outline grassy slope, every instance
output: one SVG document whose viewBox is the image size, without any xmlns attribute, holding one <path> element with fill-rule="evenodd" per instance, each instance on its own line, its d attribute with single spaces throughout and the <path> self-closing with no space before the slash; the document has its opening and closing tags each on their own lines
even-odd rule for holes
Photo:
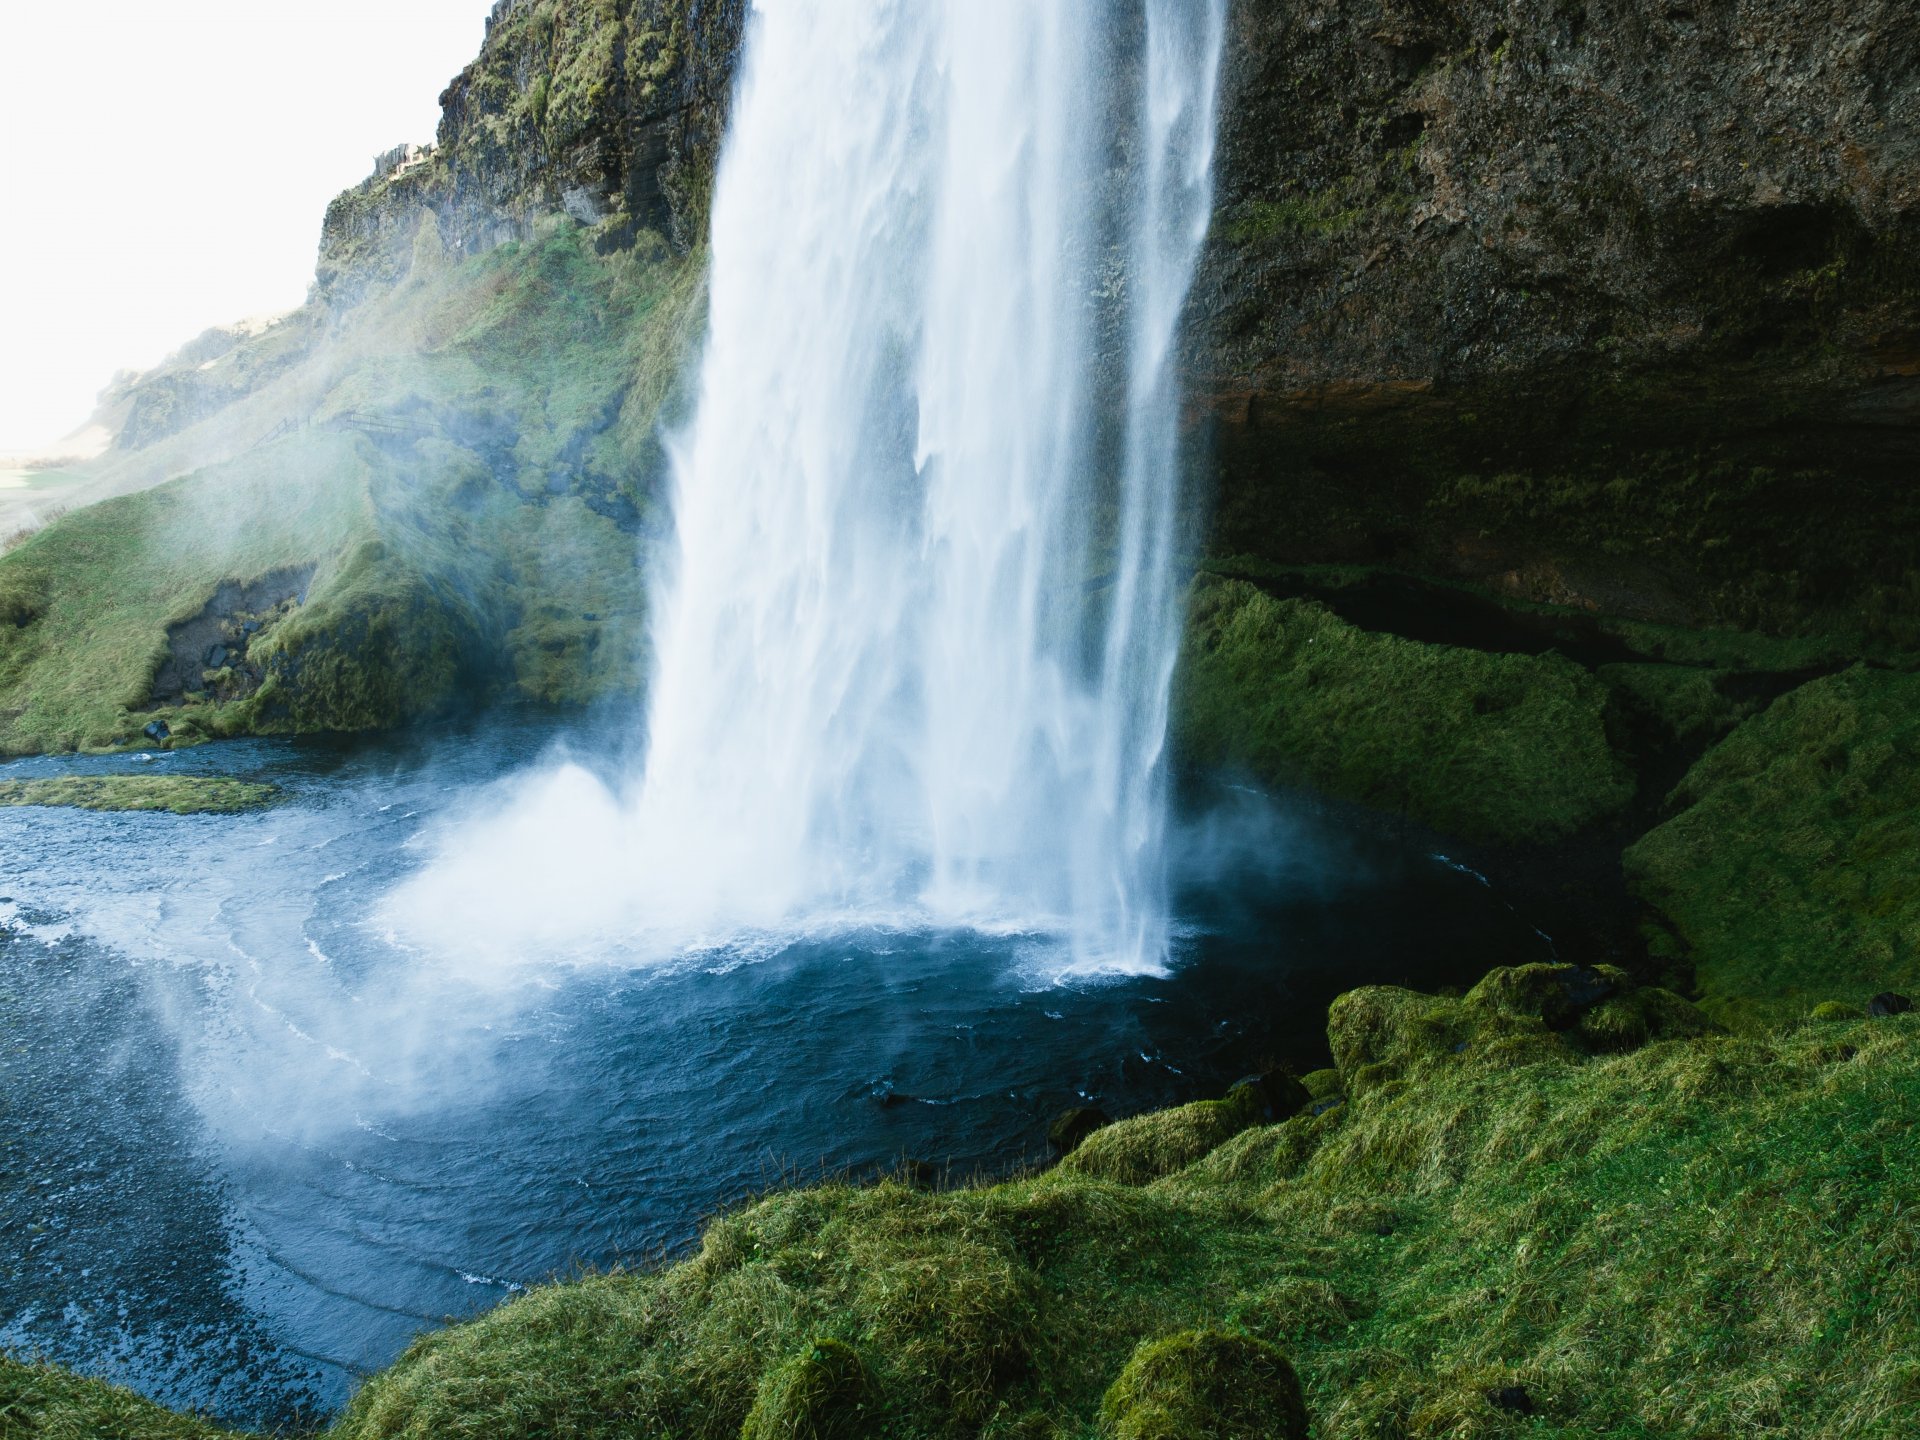
<svg viewBox="0 0 1920 1440">
<path fill-rule="evenodd" d="M 10 1440 L 212 1440 L 223 1433 L 213 1426 L 174 1413 L 119 1388 L 73 1375 L 54 1367 L 27 1363 L 0 1356 L 0 1436 Z"/>
<path fill-rule="evenodd" d="M 1271 782 L 1312 786 L 1475 839 L 1554 841 L 1617 811 L 1633 796 L 1633 779 L 1609 747 L 1605 724 L 1608 689 L 1560 656 L 1501 655 L 1374 634 L 1347 624 L 1313 601 L 1273 599 L 1242 580 L 1201 581 L 1192 603 L 1176 725 L 1181 752 L 1195 765 L 1241 763 Z"/>
<path fill-rule="evenodd" d="M 1698 1012 L 1658 990 L 1616 996 L 1560 1032 L 1549 1029 L 1564 971 L 1498 971 L 1461 1000 L 1377 988 L 1343 996 L 1329 1022 L 1340 1071 L 1311 1078 L 1345 1103 L 1270 1125 L 1234 1100 L 1142 1117 L 1101 1132 L 1052 1172 L 983 1188 L 927 1195 L 895 1184 L 784 1193 L 711 1225 L 697 1257 L 657 1274 L 615 1274 L 539 1290 L 473 1323 L 429 1335 L 364 1390 L 332 1432 L 342 1440 L 382 1437 L 656 1436 L 734 1438 L 757 1406 L 753 1434 L 922 1436 L 1248 1433 L 1233 1424 L 1199 1432 L 1099 1423 L 1102 1401 L 1138 1347 L 1187 1331 L 1250 1337 L 1281 1348 L 1298 1368 L 1319 1437 L 1895 1437 L 1920 1428 L 1920 1293 L 1905 1280 L 1920 1245 L 1920 1155 L 1907 1140 L 1920 1093 L 1920 1018 L 1816 1024 L 1760 1038 L 1711 1034 Z M 134 1440 L 181 1432 L 152 1412 L 112 1432 Z M 0 1371 L 0 1403 L 44 1380 L 15 1366 Z M 1538 1415 L 1497 1408 L 1489 1396 L 1522 1385 Z M 83 1389 L 58 1414 L 107 1404 L 104 1390 Z"/>
<path fill-rule="evenodd" d="M 1716 1009 L 1763 1018 L 1804 1012 L 1824 999 L 1863 1001 L 1877 990 L 1920 986 L 1920 677 L 1860 668 L 1810 683 L 1782 698 L 1706 754 L 1674 793 L 1679 813 L 1639 841 L 1626 855 L 1627 874 L 1638 893 L 1665 914 L 1691 955 L 1702 994 Z"/>
<path fill-rule="evenodd" d="M 314 569 L 306 604 L 256 644 L 269 672 L 258 696 L 167 716 L 183 739 L 261 729 L 361 729 L 437 712 L 491 682 L 527 699 L 580 701 L 635 683 L 643 619 L 633 523 L 647 524 L 660 467 L 656 430 L 699 316 L 701 265 L 645 248 L 602 259 L 570 223 L 556 222 L 533 245 L 510 245 L 456 267 L 423 262 L 412 280 L 354 312 L 312 358 L 251 405 L 279 404 L 287 426 L 236 459 L 73 513 L 0 559 L 0 753 L 115 746 L 138 735 L 169 626 L 195 616 L 224 580 L 251 581 L 279 569 Z M 182 456 L 214 445 L 219 416 L 167 443 Z"/>
</svg>

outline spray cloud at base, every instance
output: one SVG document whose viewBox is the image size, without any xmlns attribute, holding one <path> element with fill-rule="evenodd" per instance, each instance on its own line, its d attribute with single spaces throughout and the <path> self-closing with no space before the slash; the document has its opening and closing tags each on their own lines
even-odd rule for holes
<svg viewBox="0 0 1920 1440">
<path fill-rule="evenodd" d="M 1179 499 L 1172 341 L 1208 216 L 1221 4 L 1057 6 L 901 4 L 762 5 L 755 15 L 713 204 L 711 314 L 693 421 L 674 441 L 676 554 L 655 583 L 647 756 L 642 776 L 608 790 L 577 768 L 521 783 L 492 819 L 443 833 L 435 860 L 386 907 L 399 931 L 440 945 L 543 946 L 636 926 L 669 942 L 842 923 L 1005 929 L 1057 937 L 1073 969 L 1155 969 L 1168 953 L 1164 733 L 1179 624 L 1171 558 Z M 530 864 L 559 888 L 559 904 L 502 903 Z"/>
</svg>

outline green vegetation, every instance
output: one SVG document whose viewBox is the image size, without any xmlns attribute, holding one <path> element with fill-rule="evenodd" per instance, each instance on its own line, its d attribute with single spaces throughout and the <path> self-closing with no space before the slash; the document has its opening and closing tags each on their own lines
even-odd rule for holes
<svg viewBox="0 0 1920 1440">
<path fill-rule="evenodd" d="M 274 786 L 218 777 L 99 775 L 0 782 L 0 807 L 51 806 L 106 811 L 164 811 L 176 814 L 233 814 L 261 808 L 271 803 L 278 793 Z"/>
<path fill-rule="evenodd" d="M 741 1432 L 742 1440 L 862 1440 L 881 1411 L 864 1364 L 853 1347 L 834 1339 L 817 1339 L 792 1360 L 766 1374 Z"/>
<path fill-rule="evenodd" d="M 1634 718 L 1652 726 L 1671 739 L 1684 742 L 1709 740 L 1727 732 L 1759 707 L 1751 700 L 1730 698 L 1722 686 L 1731 672 L 1668 664 L 1624 663 L 1599 666 L 1595 674 Z"/>
<path fill-rule="evenodd" d="M 1193 600 L 1175 725 L 1182 753 L 1196 765 L 1242 764 L 1267 781 L 1312 786 L 1475 839 L 1554 841 L 1619 811 L 1633 795 L 1633 778 L 1609 748 L 1605 731 L 1606 689 L 1579 667 L 1557 656 L 1498 655 L 1369 633 L 1345 623 L 1314 601 L 1275 600 L 1244 581 L 1202 581 Z"/>
<path fill-rule="evenodd" d="M 1306 236 L 1324 240 L 1340 236 L 1358 224 L 1363 213 L 1358 207 L 1345 204 L 1337 192 L 1326 192 L 1300 197 L 1249 202 L 1240 215 L 1224 223 L 1224 234 L 1235 244 L 1264 244 L 1286 236 Z"/>
<path fill-rule="evenodd" d="M 1920 645 L 1920 572 L 1901 568 L 1886 539 L 1911 521 L 1905 489 L 1889 485 L 1885 502 L 1834 505 L 1830 497 L 1859 479 L 1837 475 L 1813 450 L 1803 455 L 1737 454 L 1731 447 L 1657 448 L 1632 454 L 1626 444 L 1595 437 L 1576 463 L 1487 474 L 1455 473 L 1435 486 L 1427 505 L 1433 521 L 1451 528 L 1476 525 L 1492 536 L 1551 536 L 1556 549 L 1591 558 L 1595 568 L 1661 566 L 1697 573 L 1714 618 L 1722 625 L 1804 639 L 1842 634 L 1852 649 L 1901 650 Z"/>
<path fill-rule="evenodd" d="M 1689 954 L 1706 1003 L 1718 1012 L 1764 1018 L 1799 1014 L 1823 1000 L 1863 1000 L 1876 991 L 1920 982 L 1920 677 L 1858 667 L 1794 690 L 1706 753 L 1672 797 L 1680 812 L 1639 841 L 1626 855 L 1627 874 L 1637 893 L 1665 915 Z"/>
<path fill-rule="evenodd" d="M 203 1422 L 172 1412 L 117 1387 L 72 1375 L 55 1367 L 25 1363 L 0 1355 L 0 1435 L 10 1440 L 218 1440 L 225 1433 Z"/>
<path fill-rule="evenodd" d="M 494 694 L 547 702 L 582 702 L 637 685 L 645 612 L 636 566 L 642 529 L 655 522 L 663 461 L 656 430 L 676 391 L 701 306 L 700 262 L 673 260 L 656 244 L 600 258 L 570 221 L 555 221 L 534 245 L 506 245 L 477 260 L 434 268 L 353 311 L 338 333 L 251 403 L 284 415 L 254 448 L 162 486 L 83 508 L 0 557 L 0 753 L 109 748 L 133 743 L 161 703 L 154 684 L 172 649 L 185 681 L 161 713 L 179 743 L 240 733 L 370 729 L 436 715 Z M 238 616 L 221 615 L 219 595 L 288 573 L 311 577 L 296 603 L 242 634 Z M 239 421 L 221 414 L 157 446 L 185 457 Z M 202 664 L 215 643 L 232 651 L 222 667 Z"/>
<path fill-rule="evenodd" d="M 1500 971 L 1453 1000 L 1376 987 L 1343 996 L 1328 1018 L 1337 1071 L 1315 1081 L 1332 1099 L 1281 1123 L 1196 1127 L 1192 1108 L 1125 1120 L 1092 1139 L 1167 1157 L 1121 1180 L 1076 1163 L 995 1185 L 930 1194 L 892 1183 L 783 1192 L 711 1224 L 696 1257 L 658 1272 L 606 1274 L 533 1292 L 476 1321 L 428 1335 L 362 1391 L 330 1433 L 337 1440 L 798 1436 L 1164 1437 L 1303 1434 L 1290 1411 L 1294 1373 L 1320 1440 L 1384 1436 L 1637 1440 L 1666 1435 L 1895 1440 L 1920 1425 L 1920 1291 L 1907 1282 L 1920 1154 L 1906 1139 L 1920 1096 L 1920 1016 L 1823 1021 L 1755 1037 L 1722 1034 L 1687 1002 L 1609 972 L 1537 966 Z M 25 1435 L 75 1435 L 123 1396 L 63 1379 Z M 204 1433 L 145 1408 L 110 1432 L 132 1440 Z M 17 1366 L 0 1369 L 0 1408 L 50 1382 Z"/>
<path fill-rule="evenodd" d="M 1101 1412 L 1102 1428 L 1118 1440 L 1180 1440 L 1203 1435 L 1218 1440 L 1308 1440 L 1308 1421 L 1297 1375 L 1281 1350 L 1248 1334 L 1196 1329 L 1142 1344 L 1104 1399 Z"/>
</svg>

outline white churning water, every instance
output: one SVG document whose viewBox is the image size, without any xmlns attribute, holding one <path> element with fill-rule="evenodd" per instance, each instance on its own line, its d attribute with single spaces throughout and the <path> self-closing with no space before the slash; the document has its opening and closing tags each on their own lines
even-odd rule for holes
<svg viewBox="0 0 1920 1440">
<path fill-rule="evenodd" d="M 1222 0 L 757 0 L 713 202 L 710 324 L 692 424 L 673 444 L 676 559 L 657 580 L 646 773 L 628 797 L 597 797 L 583 773 L 517 807 L 573 834 L 570 847 L 620 855 L 635 916 L 645 928 L 710 937 L 868 922 L 1034 932 L 1065 944 L 1072 968 L 1154 969 L 1167 956 L 1164 736 L 1179 629 L 1171 550 L 1178 511 L 1177 402 L 1169 352 L 1208 219 Z M 555 881 L 549 915 L 597 909 L 577 871 Z M 500 880 L 527 879 L 528 844 L 498 856 Z"/>
</svg>

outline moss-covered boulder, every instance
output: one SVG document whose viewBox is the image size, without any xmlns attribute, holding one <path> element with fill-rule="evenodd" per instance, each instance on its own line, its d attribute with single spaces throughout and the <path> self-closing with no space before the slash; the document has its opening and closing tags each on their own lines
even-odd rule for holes
<svg viewBox="0 0 1920 1440">
<path fill-rule="evenodd" d="M 1190 1330 L 1141 1345 L 1105 1397 L 1101 1410 L 1102 1433 L 1119 1440 L 1308 1440 L 1308 1420 L 1299 1380 L 1287 1357 L 1275 1347 L 1251 1336 L 1214 1330 Z"/>
<path fill-rule="evenodd" d="M 1500 655 L 1361 631 L 1313 601 L 1275 599 L 1242 580 L 1209 580 L 1195 588 L 1174 723 L 1179 751 L 1193 765 L 1245 767 L 1268 782 L 1310 786 L 1474 839 L 1519 842 L 1555 841 L 1618 812 L 1633 797 L 1633 776 L 1609 747 L 1605 724 L 1607 689 L 1577 666 L 1557 656 Z"/>
<path fill-rule="evenodd" d="M 1349 1094 L 1419 1077 L 1434 1066 L 1466 1063 L 1504 1068 L 1632 1050 L 1653 1040 L 1693 1038 L 1718 1028 L 1693 1004 L 1661 988 L 1636 986 L 1626 972 L 1610 967 L 1537 964 L 1494 970 L 1463 997 L 1437 997 L 1395 987 L 1367 987 L 1341 995 L 1330 1008 L 1328 1035 L 1342 1084 Z"/>
<path fill-rule="evenodd" d="M 1063 1170 L 1126 1185 L 1145 1185 L 1192 1164 L 1247 1128 L 1267 1122 L 1270 1114 L 1267 1102 L 1256 1086 L 1241 1086 L 1221 1100 L 1199 1102 L 1113 1124 L 1088 1136 L 1062 1163 Z"/>
<path fill-rule="evenodd" d="M 1760 1017 L 1799 1014 L 1825 999 L 1864 1000 L 1878 990 L 1920 983 L 1920 677 L 1860 667 L 1799 687 L 1735 731 L 1697 762 L 1671 797 L 1680 812 L 1641 839 L 1624 857 L 1632 890 L 1665 918 L 1684 947 L 1706 1007 L 1723 1015 Z"/>
<path fill-rule="evenodd" d="M 878 1420 L 879 1408 L 870 1377 L 857 1351 L 839 1340 L 819 1338 L 791 1360 L 769 1372 L 762 1381 L 756 1399 L 740 1433 L 740 1440 L 861 1440 L 872 1433 Z"/>
</svg>

